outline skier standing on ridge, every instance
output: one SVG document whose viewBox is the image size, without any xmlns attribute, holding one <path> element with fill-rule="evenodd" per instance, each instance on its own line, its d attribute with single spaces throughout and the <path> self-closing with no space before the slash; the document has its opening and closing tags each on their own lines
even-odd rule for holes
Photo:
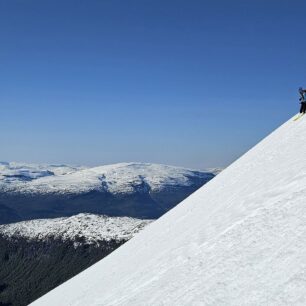
<svg viewBox="0 0 306 306">
<path fill-rule="evenodd" d="M 301 87 L 300 86 L 299 91 L 301 97 L 299 98 L 301 106 L 300 111 L 301 114 L 305 114 L 306 110 L 306 90 Z"/>
</svg>

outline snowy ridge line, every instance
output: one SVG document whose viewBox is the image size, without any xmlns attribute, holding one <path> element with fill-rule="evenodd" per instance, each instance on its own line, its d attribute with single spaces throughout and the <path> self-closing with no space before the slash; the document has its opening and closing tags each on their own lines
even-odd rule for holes
<svg viewBox="0 0 306 306">
<path fill-rule="evenodd" d="M 143 163 L 122 163 L 91 168 L 75 168 L 68 166 L 43 166 L 27 165 L 12 163 L 0 163 L 0 191 L 4 192 L 21 193 L 35 193 L 40 194 L 57 193 L 61 194 L 70 193 L 84 193 L 92 191 L 97 191 L 115 193 L 133 193 L 138 186 L 146 188 L 153 191 L 156 191 L 177 186 L 190 186 L 192 183 L 190 178 L 211 178 L 215 175 L 212 172 L 198 171 L 176 167 L 163 165 Z"/>
<path fill-rule="evenodd" d="M 129 240 L 146 226 L 152 222 L 152 220 L 144 220 L 127 217 L 111 217 L 100 215 L 82 213 L 71 217 L 66 217 L 51 219 L 40 219 L 28 221 L 24 221 L 16 223 L 4 225 L 0 225 L 0 235 L 7 238 L 14 240 L 14 239 L 23 238 L 27 240 L 45 241 L 49 239 L 60 240 L 65 242 L 69 240 L 74 242 L 75 247 L 85 244 L 92 244 L 99 245 L 99 241 L 122 240 Z"/>
<path fill-rule="evenodd" d="M 67 305 L 139 306 L 144 305 L 184 306 L 195 305 L 278 305 L 306 305 L 306 181 L 306 121 L 304 117 L 297 121 L 289 120 L 212 180 L 111 254 L 102 260 L 55 289 L 33 303 L 38 306 Z"/>
<path fill-rule="evenodd" d="M 46 172 L 50 173 L 47 175 L 63 175 L 67 174 L 72 173 L 79 170 L 85 169 L 88 167 L 80 166 L 61 165 L 51 164 L 37 164 L 14 162 L 0 162 L 0 180 L 4 180 L 5 178 L 9 179 L 10 178 L 18 180 L 18 177 L 21 181 L 22 178 L 30 180 L 45 176 Z"/>
</svg>

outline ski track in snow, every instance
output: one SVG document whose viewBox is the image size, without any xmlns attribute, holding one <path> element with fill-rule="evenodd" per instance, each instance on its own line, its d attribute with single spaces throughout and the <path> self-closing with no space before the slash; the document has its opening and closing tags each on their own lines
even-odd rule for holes
<svg viewBox="0 0 306 306">
<path fill-rule="evenodd" d="M 306 305 L 306 117 L 295 122 L 292 118 L 212 180 L 110 255 L 36 301 L 33 305 L 49 306 L 54 305 L 101 305 L 105 306 L 124 305 L 142 306 L 183 305 Z"/>
</svg>

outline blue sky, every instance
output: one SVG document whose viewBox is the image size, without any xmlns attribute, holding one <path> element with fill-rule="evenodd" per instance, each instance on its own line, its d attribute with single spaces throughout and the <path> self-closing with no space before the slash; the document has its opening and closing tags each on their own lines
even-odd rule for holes
<svg viewBox="0 0 306 306">
<path fill-rule="evenodd" d="M 35 1 L 0 0 L 0 160 L 95 165 L 126 161 L 155 162 L 197 168 L 225 166 L 234 160 L 296 112 L 298 108 L 297 87 L 306 85 L 306 2 L 297 0 L 277 1 L 243 1 L 143 0 Z"/>
</svg>

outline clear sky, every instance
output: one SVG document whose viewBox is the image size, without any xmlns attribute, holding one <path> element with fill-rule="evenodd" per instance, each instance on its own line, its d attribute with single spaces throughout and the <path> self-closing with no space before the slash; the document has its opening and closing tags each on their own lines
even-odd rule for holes
<svg viewBox="0 0 306 306">
<path fill-rule="evenodd" d="M 176 0 L 94 0 L 82 1 L 0 0 L 0 160 L 15 161 L 98 165 L 126 161 L 155 162 L 197 168 L 226 166 L 296 112 L 298 108 L 298 86 L 306 86 L 306 2 L 302 0 L 252 0 L 216 0 L 212 1 Z"/>
</svg>

